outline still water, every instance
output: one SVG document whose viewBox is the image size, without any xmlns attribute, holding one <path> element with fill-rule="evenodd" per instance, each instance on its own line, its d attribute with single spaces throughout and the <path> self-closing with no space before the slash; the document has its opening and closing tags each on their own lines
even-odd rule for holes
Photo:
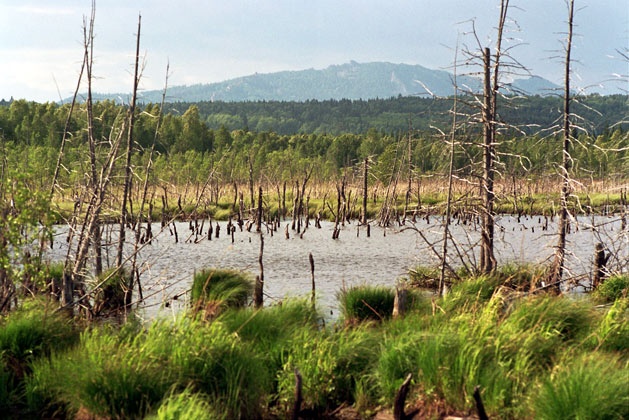
<svg viewBox="0 0 629 420">
<path fill-rule="evenodd" d="M 302 236 L 290 229 L 290 221 L 284 221 L 276 232 L 263 227 L 264 245 L 263 255 L 265 304 L 271 304 L 293 296 L 309 296 L 311 291 L 310 253 L 314 260 L 317 303 L 322 313 L 335 318 L 338 310 L 336 294 L 345 287 L 366 284 L 393 287 L 408 274 L 408 270 L 420 265 L 435 266 L 440 262 L 429 246 L 441 251 L 443 234 L 442 217 L 433 217 L 393 228 L 371 227 L 369 238 L 365 227 L 359 227 L 356 223 L 344 225 L 338 239 L 332 240 L 334 223 L 322 221 L 320 229 L 310 225 Z M 150 245 L 144 245 L 139 254 L 138 263 L 143 296 L 143 313 L 146 318 L 169 316 L 186 306 L 193 273 L 205 268 L 232 268 L 250 273 L 252 278 L 259 274 L 260 234 L 236 228 L 233 238 L 227 234 L 226 223 L 221 221 L 220 237 L 207 240 L 207 220 L 202 235 L 192 233 L 187 222 L 177 222 L 178 243 L 171 228 L 160 230 L 160 224 L 151 225 L 155 236 Z M 567 275 L 585 284 L 590 276 L 595 244 L 603 242 L 612 254 L 609 266 L 622 266 L 626 270 L 629 263 L 629 231 L 622 231 L 619 216 L 574 218 L 568 238 Z M 545 263 L 552 259 L 556 237 L 556 222 L 538 216 L 519 219 L 506 215 L 497 217 L 495 251 L 498 263 Z M 451 227 L 453 242 L 458 246 L 468 263 L 477 258 L 480 227 L 471 222 L 466 224 L 454 222 Z M 51 259 L 64 259 L 67 248 L 64 239 L 68 228 L 59 228 Z M 452 265 L 460 266 L 461 262 L 452 246 L 448 249 Z M 104 257 L 112 262 L 116 252 L 112 249 Z M 116 235 L 112 233 L 109 238 L 114 242 Z M 126 238 L 133 238 L 133 233 L 129 232 Z M 286 239 L 286 225 L 289 235 Z"/>
</svg>

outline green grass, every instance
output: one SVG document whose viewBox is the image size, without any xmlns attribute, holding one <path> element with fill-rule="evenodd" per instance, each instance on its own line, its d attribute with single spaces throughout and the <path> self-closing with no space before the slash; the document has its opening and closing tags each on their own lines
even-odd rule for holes
<svg viewBox="0 0 629 420">
<path fill-rule="evenodd" d="M 133 322 L 119 327 L 98 325 L 85 330 L 74 346 L 58 346 L 43 340 L 45 346 L 27 359 L 23 386 L 16 388 L 7 366 L 0 373 L 0 396 L 6 396 L 3 408 L 18 413 L 27 413 L 34 417 L 75 417 L 77 413 L 106 418 L 172 418 L 205 416 L 211 418 L 286 418 L 293 404 L 296 369 L 303 379 L 303 416 L 323 417 L 342 405 L 351 405 L 367 419 L 382 408 L 390 408 L 399 386 L 410 372 L 413 376 L 407 403 L 422 405 L 437 416 L 474 410 L 473 389 L 480 386 L 484 403 L 491 418 L 591 418 L 597 405 L 604 405 L 599 418 L 623 418 L 626 414 L 626 379 L 629 375 L 629 301 L 624 297 L 603 308 L 588 298 L 541 295 L 522 297 L 519 285 L 535 280 L 536 270 L 522 271 L 510 267 L 488 276 L 472 277 L 454 286 L 447 297 L 418 298 L 405 316 L 390 320 L 388 308 L 381 317 L 362 316 L 369 322 L 345 322 L 324 326 L 308 299 L 296 299 L 260 309 L 235 305 L 226 307 L 208 321 L 191 310 L 175 320 L 159 320 L 145 327 Z M 355 302 L 379 302 L 362 289 Z M 389 307 L 373 303 L 372 307 Z"/>
<path fill-rule="evenodd" d="M 560 361 L 551 374 L 543 381 L 539 390 L 532 400 L 535 412 L 535 418 L 542 419 L 624 419 L 629 418 L 629 398 L 628 387 L 629 369 L 613 355 L 598 354 L 594 355 L 584 354 L 574 357 L 570 355 Z"/>
<path fill-rule="evenodd" d="M 394 302 L 395 294 L 394 290 L 386 287 L 364 286 L 356 286 L 341 291 L 336 295 L 339 301 L 341 314 L 344 319 L 349 322 L 372 320 L 377 321 L 389 318 L 392 314 Z"/>
<path fill-rule="evenodd" d="M 623 275 L 617 274 L 605 279 L 603 283 L 598 286 L 593 295 L 599 300 L 603 302 L 613 302 L 618 299 L 629 296 L 629 275 Z"/>
<path fill-rule="evenodd" d="M 234 270 L 218 269 L 206 269 L 194 274 L 191 292 L 191 298 L 192 304 L 198 307 L 209 306 L 219 309 L 227 307 L 243 307 L 250 301 L 253 291 L 253 284 L 246 273 Z"/>
<path fill-rule="evenodd" d="M 209 403 L 206 396 L 200 393 L 196 393 L 188 388 L 180 392 L 174 393 L 164 400 L 154 414 L 147 416 L 147 419 L 154 420 L 168 420 L 191 419 L 203 419 L 208 418 L 217 419 L 226 418 L 226 413 L 217 412 Z"/>
</svg>

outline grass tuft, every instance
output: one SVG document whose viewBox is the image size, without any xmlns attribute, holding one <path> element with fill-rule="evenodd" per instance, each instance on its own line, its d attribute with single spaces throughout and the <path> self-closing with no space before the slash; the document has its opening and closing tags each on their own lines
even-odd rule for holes
<svg viewBox="0 0 629 420">
<path fill-rule="evenodd" d="M 535 418 L 544 419 L 558 419 L 562 418 L 585 419 L 614 419 L 629 418 L 629 394 L 627 390 L 627 380 L 629 373 L 627 366 L 611 355 L 599 354 L 595 355 L 583 354 L 574 358 L 568 357 L 560 362 L 552 374 L 543 382 L 539 391 L 533 399 L 533 403 L 535 410 Z"/>
<path fill-rule="evenodd" d="M 222 269 L 207 269 L 194 274 L 191 292 L 191 298 L 192 304 L 199 308 L 205 307 L 208 310 L 218 311 L 227 307 L 245 307 L 251 298 L 253 291 L 253 284 L 247 275 L 239 271 Z"/>
<path fill-rule="evenodd" d="M 391 288 L 368 286 L 358 286 L 347 289 L 344 289 L 336 295 L 340 305 L 340 311 L 344 319 L 349 322 L 364 321 L 370 320 L 375 321 L 380 321 L 389 318 L 392 314 L 395 296 L 395 292 Z"/>
</svg>

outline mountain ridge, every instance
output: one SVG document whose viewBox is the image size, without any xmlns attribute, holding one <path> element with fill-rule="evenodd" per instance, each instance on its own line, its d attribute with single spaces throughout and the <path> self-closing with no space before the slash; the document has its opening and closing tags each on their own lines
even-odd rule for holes
<svg viewBox="0 0 629 420">
<path fill-rule="evenodd" d="M 348 63 L 329 66 L 323 69 L 288 70 L 270 73 L 258 73 L 226 80 L 222 82 L 174 86 L 169 88 L 167 94 L 168 102 L 190 102 L 213 101 L 241 102 L 246 101 L 294 101 L 301 102 L 311 100 L 371 99 L 404 96 L 438 96 L 445 97 L 454 95 L 453 75 L 447 71 L 430 69 L 420 65 L 400 64 L 381 62 L 359 63 L 354 60 Z M 538 76 L 532 76 L 528 78 L 516 79 L 507 87 L 507 91 L 511 91 L 534 95 L 547 95 L 560 87 Z M 458 84 L 474 91 L 480 91 L 481 83 L 479 79 L 466 75 L 456 77 Z M 161 101 L 162 90 L 148 90 L 139 92 L 139 100 L 145 103 Z M 104 95 L 95 95 L 95 99 L 119 99 L 122 95 L 118 94 Z"/>
</svg>

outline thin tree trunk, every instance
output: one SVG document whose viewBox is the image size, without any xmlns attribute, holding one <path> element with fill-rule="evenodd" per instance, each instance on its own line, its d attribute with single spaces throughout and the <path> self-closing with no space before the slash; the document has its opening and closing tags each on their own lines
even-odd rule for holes
<svg viewBox="0 0 629 420">
<path fill-rule="evenodd" d="M 485 48 L 484 53 L 484 95 L 483 118 L 483 132 L 484 136 L 483 155 L 483 168 L 482 191 L 483 202 L 482 215 L 481 249 L 480 262 L 480 268 L 482 272 L 487 273 L 491 272 L 495 267 L 495 259 L 493 250 L 494 230 L 494 226 L 493 203 L 494 199 L 493 182 L 494 177 L 493 160 L 493 133 L 494 115 L 491 114 L 494 107 L 492 103 L 492 93 L 490 73 L 491 63 L 491 57 L 489 48 Z"/>
<path fill-rule="evenodd" d="M 125 234 L 128 215 L 127 204 L 131 190 L 132 179 L 131 174 L 131 161 L 133 149 L 133 134 L 135 118 L 136 99 L 139 80 L 139 54 L 141 34 L 141 15 L 138 16 L 138 24 L 134 73 L 134 80 L 132 96 L 129 112 L 129 116 L 126 157 L 124 182 L 120 221 L 120 226 L 118 242 L 118 249 L 116 263 L 116 268 L 121 269 L 123 258 L 123 251 L 125 240 Z M 129 275 L 129 285 L 127 285 L 132 287 L 127 291 L 128 298 L 124 299 L 130 303 L 133 283 L 133 271 Z"/>
<path fill-rule="evenodd" d="M 368 189 L 368 159 L 367 156 L 364 160 L 363 186 L 363 190 L 362 213 L 362 217 L 361 224 L 367 225 L 367 211 Z"/>
<path fill-rule="evenodd" d="M 565 47 L 566 51 L 564 73 L 564 99 L 563 122 L 562 132 L 563 134 L 562 163 L 560 168 L 562 181 L 561 198 L 561 207 L 559 215 L 558 239 L 553 266 L 550 279 L 551 286 L 557 293 L 561 290 L 560 285 L 563 275 L 565 260 L 566 241 L 568 218 L 568 199 L 570 192 L 570 184 L 569 173 L 571 165 L 570 147 L 571 143 L 571 123 L 570 106 L 571 102 L 570 83 L 571 49 L 573 32 L 574 0 L 570 0 L 568 4 L 569 11 L 568 12 L 568 33 Z"/>
</svg>

